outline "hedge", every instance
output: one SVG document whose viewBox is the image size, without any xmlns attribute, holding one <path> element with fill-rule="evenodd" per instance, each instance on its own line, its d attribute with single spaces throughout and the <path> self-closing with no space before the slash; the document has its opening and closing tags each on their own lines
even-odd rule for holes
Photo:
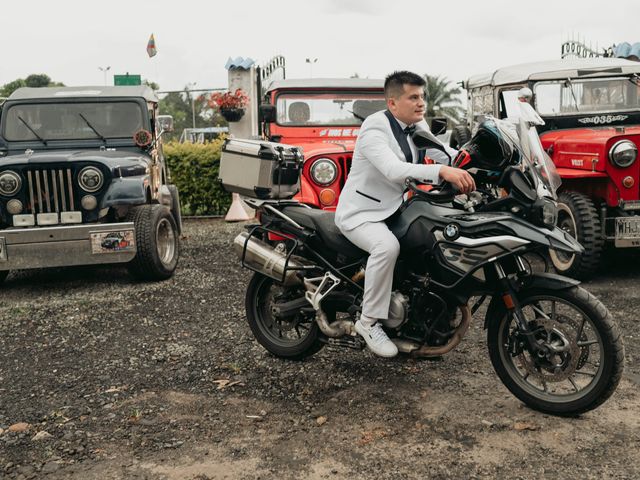
<svg viewBox="0 0 640 480">
<path fill-rule="evenodd" d="M 172 182 L 177 186 L 180 196 L 182 214 L 187 215 L 220 215 L 225 213 L 231 204 L 231 194 L 223 191 L 218 179 L 221 149 L 224 140 L 224 136 L 213 141 L 201 144 L 170 142 L 164 144 L 163 149 Z"/>
</svg>

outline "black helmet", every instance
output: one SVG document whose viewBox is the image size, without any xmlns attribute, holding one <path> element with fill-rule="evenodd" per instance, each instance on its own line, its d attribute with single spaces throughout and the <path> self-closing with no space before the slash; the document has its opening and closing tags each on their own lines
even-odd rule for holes
<svg viewBox="0 0 640 480">
<path fill-rule="evenodd" d="M 474 168 L 502 172 L 509 165 L 514 165 L 519 163 L 520 159 L 520 152 L 510 144 L 506 139 L 493 120 L 486 120 L 480 124 L 475 134 L 470 141 L 465 144 L 462 149 L 467 151 L 468 155 L 459 155 L 454 161 L 454 166 L 465 169 Z"/>
</svg>

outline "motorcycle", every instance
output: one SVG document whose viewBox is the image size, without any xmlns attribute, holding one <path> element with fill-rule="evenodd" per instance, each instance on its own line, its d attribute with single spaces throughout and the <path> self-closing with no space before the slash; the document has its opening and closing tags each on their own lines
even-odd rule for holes
<svg viewBox="0 0 640 480">
<path fill-rule="evenodd" d="M 517 125 L 508 121 L 488 118 L 452 163 L 475 176 L 477 190 L 469 195 L 458 195 L 446 184 L 429 192 L 421 189 L 414 179 L 407 179 L 408 197 L 387 223 L 400 242 L 401 252 L 395 268 L 390 311 L 382 327 L 402 353 L 416 357 L 439 357 L 456 348 L 468 330 L 474 313 L 488 300 L 484 322 L 490 359 L 497 375 L 513 395 L 535 410 L 561 416 L 582 414 L 599 406 L 615 392 L 624 368 L 624 351 L 620 331 L 606 307 L 575 280 L 550 273 L 539 273 L 533 269 L 527 255 L 546 252 L 549 248 L 579 255 L 584 249 L 570 236 L 557 227 L 556 191 L 561 181 L 540 141 L 532 121 L 523 116 Z M 367 254 L 349 242 L 334 225 L 334 213 L 310 208 L 293 200 L 245 199 L 257 212 L 259 223 L 250 226 L 233 240 L 243 266 L 255 271 L 246 289 L 246 317 L 256 340 L 273 355 L 288 359 L 301 359 L 314 354 L 326 345 L 363 349 L 365 344 L 353 327 L 361 309 Z M 417 146 L 438 148 L 439 143 L 423 132 L 413 138 Z"/>
</svg>

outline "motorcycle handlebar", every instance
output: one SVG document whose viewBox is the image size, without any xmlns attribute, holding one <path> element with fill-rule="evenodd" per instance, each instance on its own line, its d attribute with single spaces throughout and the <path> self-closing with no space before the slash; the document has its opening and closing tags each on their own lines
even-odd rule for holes
<svg viewBox="0 0 640 480">
<path fill-rule="evenodd" d="M 445 182 L 443 184 L 440 188 L 434 189 L 434 191 L 425 191 L 418 188 L 418 181 L 412 177 L 408 177 L 405 182 L 405 184 L 410 191 L 415 195 L 419 196 L 431 202 L 438 203 L 449 203 L 454 199 L 457 192 L 455 188 L 451 183 Z"/>
</svg>

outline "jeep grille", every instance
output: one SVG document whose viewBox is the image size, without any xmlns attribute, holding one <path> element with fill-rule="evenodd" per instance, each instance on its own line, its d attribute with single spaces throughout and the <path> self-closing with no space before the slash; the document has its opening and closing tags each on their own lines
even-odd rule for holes
<svg viewBox="0 0 640 480">
<path fill-rule="evenodd" d="M 30 213 L 34 214 L 43 213 L 57 213 L 75 210 L 73 190 L 72 173 L 71 169 L 59 168 L 61 169 L 44 169 L 30 170 L 26 171 L 27 177 Z"/>
</svg>

